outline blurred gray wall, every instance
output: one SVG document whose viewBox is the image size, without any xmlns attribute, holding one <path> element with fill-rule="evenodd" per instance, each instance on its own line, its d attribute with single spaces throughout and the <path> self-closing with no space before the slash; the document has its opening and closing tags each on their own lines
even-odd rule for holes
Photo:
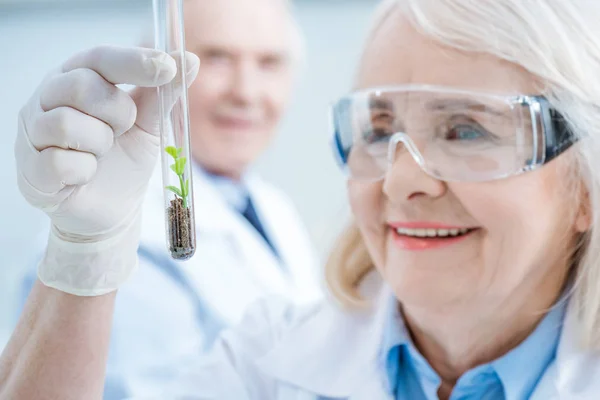
<svg viewBox="0 0 600 400">
<path fill-rule="evenodd" d="M 142 29 L 152 22 L 151 1 L 101 1 L 85 0 L 60 2 L 46 1 L 0 0 L 0 176 L 2 189 L 0 199 L 0 347 L 14 319 L 15 300 L 22 274 L 39 246 L 39 234 L 47 225 L 46 217 L 23 202 L 16 187 L 13 150 L 18 111 L 48 70 L 57 66 L 75 51 L 98 44 L 106 43 L 127 45 L 138 43 Z M 258 169 L 264 177 L 279 186 L 292 197 L 304 218 L 318 251 L 324 259 L 333 239 L 346 219 L 345 184 L 329 153 L 327 107 L 331 100 L 349 90 L 358 55 L 374 1 L 346 0 L 297 0 L 296 5 L 298 18 L 306 36 L 308 63 L 300 78 L 292 106 L 282 125 L 280 135 L 258 164 Z"/>
</svg>

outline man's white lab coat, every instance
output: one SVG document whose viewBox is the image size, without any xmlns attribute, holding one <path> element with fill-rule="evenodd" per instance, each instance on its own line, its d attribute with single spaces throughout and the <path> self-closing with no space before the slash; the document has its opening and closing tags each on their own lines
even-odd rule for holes
<svg viewBox="0 0 600 400">
<path fill-rule="evenodd" d="M 308 236 L 293 205 L 282 193 L 255 176 L 247 178 L 248 190 L 263 224 L 282 261 L 277 258 L 257 231 L 235 210 L 225 200 L 212 184 L 208 177 L 200 171 L 194 171 L 194 186 L 197 245 L 195 256 L 190 260 L 183 262 L 170 260 L 166 247 L 164 213 L 160 174 L 155 174 L 144 209 L 139 269 L 118 292 L 111 344 L 105 399 L 114 399 L 133 394 L 153 392 L 168 380 L 187 357 L 192 361 L 214 340 L 221 329 L 237 324 L 248 305 L 265 296 L 276 295 L 298 304 L 313 301 L 321 296 L 321 272 Z"/>
</svg>

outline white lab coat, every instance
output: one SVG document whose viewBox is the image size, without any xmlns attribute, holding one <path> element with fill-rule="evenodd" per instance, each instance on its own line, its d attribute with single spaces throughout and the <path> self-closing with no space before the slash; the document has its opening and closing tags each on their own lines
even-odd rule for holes
<svg viewBox="0 0 600 400">
<path fill-rule="evenodd" d="M 136 397 L 135 400 L 160 399 L 279 400 L 312 400 L 331 399 L 364 400 L 395 400 L 386 391 L 385 371 L 378 362 L 378 357 L 390 291 L 383 284 L 375 272 L 368 277 L 366 293 L 374 298 L 373 307 L 362 311 L 345 311 L 332 303 L 328 303 L 298 311 L 275 301 L 263 302 L 254 307 L 239 327 L 223 334 L 212 354 L 200 365 L 190 366 L 165 393 L 144 397 Z M 529 400 L 596 400 L 600 398 L 600 355 L 578 351 L 575 345 L 577 335 L 574 308 L 569 306 L 555 360 L 547 370 Z"/>
<path fill-rule="evenodd" d="M 133 276 L 118 292 L 109 359 L 106 399 L 115 399 L 124 394 L 156 393 L 164 380 L 168 380 L 187 356 L 192 360 L 212 341 L 212 336 L 221 328 L 238 324 L 247 307 L 261 297 L 275 295 L 297 304 L 307 303 L 322 297 L 321 271 L 310 240 L 293 205 L 283 194 L 256 176 L 248 176 L 248 189 L 266 231 L 281 257 L 283 266 L 256 230 L 236 211 L 228 205 L 209 180 L 201 171 L 195 171 L 193 185 L 195 200 L 197 246 L 194 258 L 184 262 L 170 260 L 166 247 L 162 184 L 159 170 L 153 177 L 144 210 L 140 255 L 143 248 L 159 256 L 155 261 L 141 256 L 139 268 Z M 186 282 L 189 290 L 185 290 L 163 270 L 165 265 L 177 269 Z M 200 299 L 209 315 L 206 321 L 199 321 L 195 299 Z M 222 325 L 212 326 L 216 319 Z"/>
</svg>

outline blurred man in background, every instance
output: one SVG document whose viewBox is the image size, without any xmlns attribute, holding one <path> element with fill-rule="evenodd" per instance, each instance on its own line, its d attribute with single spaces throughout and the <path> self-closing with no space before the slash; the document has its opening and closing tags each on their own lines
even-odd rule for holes
<svg viewBox="0 0 600 400">
<path fill-rule="evenodd" d="M 252 165 L 272 140 L 290 97 L 295 72 L 302 57 L 301 35 L 286 0 L 186 0 L 185 6 L 186 48 L 200 56 L 201 65 L 198 77 L 188 92 L 192 145 L 197 246 L 195 255 L 190 261 L 178 262 L 171 259 L 166 247 L 163 191 L 159 165 L 145 205 L 142 240 L 139 250 L 140 266 L 128 284 L 119 291 L 111 344 L 105 399 L 121 399 L 131 395 L 151 395 L 181 364 L 199 357 L 211 344 L 219 330 L 237 323 L 248 304 L 265 295 L 279 295 L 297 303 L 317 300 L 321 295 L 318 266 L 311 243 L 294 207 L 283 194 L 250 171 Z"/>
</svg>

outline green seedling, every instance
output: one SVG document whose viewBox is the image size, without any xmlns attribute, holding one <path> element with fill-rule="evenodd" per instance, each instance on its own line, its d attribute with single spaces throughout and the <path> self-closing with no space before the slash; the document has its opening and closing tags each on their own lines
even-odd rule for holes
<svg viewBox="0 0 600 400">
<path fill-rule="evenodd" d="M 181 157 L 182 148 L 178 148 L 171 146 L 169 146 L 164 149 L 169 155 L 173 157 L 174 163 L 170 167 L 173 172 L 178 176 L 180 184 L 180 188 L 173 186 L 167 186 L 166 188 L 182 199 L 184 209 L 187 208 L 187 203 L 189 192 L 189 179 L 184 180 L 184 174 L 185 166 L 187 161 L 186 157 Z"/>
</svg>

